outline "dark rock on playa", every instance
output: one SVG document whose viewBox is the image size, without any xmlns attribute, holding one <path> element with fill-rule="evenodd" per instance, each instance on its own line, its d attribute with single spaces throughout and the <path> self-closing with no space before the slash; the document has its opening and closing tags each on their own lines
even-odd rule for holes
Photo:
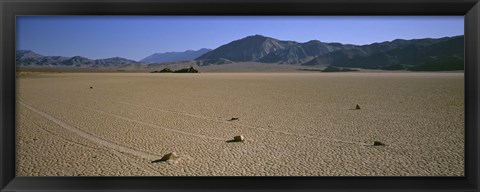
<svg viewBox="0 0 480 192">
<path fill-rule="evenodd" d="M 171 152 L 173 153 L 169 153 L 163 156 L 160 160 L 164 161 L 168 161 L 169 160 L 178 158 L 178 154 L 177 156 L 176 152 Z"/>
<path fill-rule="evenodd" d="M 373 145 L 376 146 L 384 146 L 385 144 L 379 141 L 374 141 Z"/>
<path fill-rule="evenodd" d="M 244 141 L 245 139 L 243 135 L 239 135 L 241 136 L 236 136 L 234 137 L 234 141 L 238 141 L 236 142 L 240 141 Z"/>
<path fill-rule="evenodd" d="M 169 153 L 165 155 L 160 159 L 152 161 L 152 163 L 164 162 L 177 159 L 178 158 L 180 157 L 175 153 L 177 152 L 172 152 L 170 153 Z"/>
<path fill-rule="evenodd" d="M 240 136 L 236 136 L 231 140 L 225 141 L 228 142 L 230 143 L 231 142 L 241 142 L 245 141 L 245 137 L 242 135 L 238 135 Z"/>
</svg>

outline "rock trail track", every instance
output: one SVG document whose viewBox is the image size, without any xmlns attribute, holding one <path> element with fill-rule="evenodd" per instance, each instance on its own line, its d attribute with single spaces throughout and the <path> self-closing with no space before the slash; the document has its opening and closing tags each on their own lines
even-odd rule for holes
<svg viewBox="0 0 480 192">
<path fill-rule="evenodd" d="M 75 127 L 41 110 L 27 104 L 20 100 L 18 103 L 23 106 L 37 114 L 55 123 L 63 128 L 72 132 L 90 141 L 112 149 L 116 150 L 120 152 L 128 153 L 142 158 L 149 159 L 154 159 L 159 157 L 160 155 L 144 151 L 130 147 L 117 144 L 102 138 L 97 137 Z"/>
<path fill-rule="evenodd" d="M 283 131 L 279 131 L 271 129 L 269 129 L 257 126 L 253 126 L 245 124 L 239 123 L 235 123 L 229 122 L 225 120 L 226 118 L 222 119 L 211 117 L 192 114 L 185 112 L 183 112 L 168 110 L 156 108 L 140 105 L 122 101 L 118 103 L 121 103 L 146 109 L 156 110 L 158 111 L 169 112 L 181 115 L 193 117 L 207 120 L 226 124 L 230 125 L 234 125 L 249 128 L 264 131 L 294 136 L 308 138 L 323 140 L 327 140 L 329 141 L 346 143 L 350 144 L 363 145 L 371 145 L 365 143 L 350 141 L 336 139 L 317 137 L 310 135 L 301 134 Z"/>
<path fill-rule="evenodd" d="M 146 160 L 151 161 L 158 159 L 163 155 L 157 154 L 127 146 L 118 144 L 100 137 L 95 136 L 53 116 L 52 115 L 29 104 L 19 97 L 18 104 L 28 109 L 38 115 L 89 141 L 100 145 L 109 149 L 120 161 L 138 168 L 152 175 L 156 175 L 160 174 L 157 170 L 146 164 L 141 164 L 135 163 L 126 155 L 121 153 L 127 153 Z M 270 129 L 238 123 L 230 122 L 220 118 L 198 115 L 185 112 L 155 108 L 122 101 L 116 103 L 118 103 L 135 107 L 154 110 L 192 117 L 226 124 L 240 126 L 252 129 L 257 130 L 293 136 L 304 138 L 325 140 L 358 145 L 370 145 L 363 143 L 327 138 L 320 138 L 309 135 L 300 134 L 283 131 L 278 131 Z M 178 130 L 141 121 L 127 117 L 122 116 L 105 111 L 82 105 L 74 104 L 37 92 L 36 94 L 43 96 L 53 101 L 79 107 L 117 118 L 156 128 L 160 128 L 170 132 L 206 139 L 210 139 L 224 142 L 229 138 L 212 137 Z M 36 125 L 36 126 L 52 135 L 56 135 L 24 116 L 21 116 Z M 92 149 L 94 148 L 63 138 L 62 139 L 79 146 Z M 277 146 L 265 145 L 272 148 L 276 148 Z"/>
<path fill-rule="evenodd" d="M 181 115 L 215 122 L 249 128 L 254 130 L 258 130 L 263 131 L 280 134 L 293 136 L 302 138 L 306 138 L 319 140 L 323 140 L 363 146 L 371 146 L 372 144 L 363 143 L 361 142 L 351 141 L 329 138 L 315 136 L 284 131 L 279 131 L 272 129 L 263 128 L 263 127 L 249 125 L 241 123 L 237 123 L 226 121 L 227 117 L 223 118 L 219 118 L 202 115 L 192 114 L 187 112 L 171 110 L 163 109 L 141 105 L 136 104 L 124 101 L 118 101 L 117 104 L 121 104 L 147 109 L 159 111 Z M 185 135 L 193 136 L 208 139 L 224 141 L 228 140 L 230 138 L 226 138 L 212 137 L 203 135 L 179 130 L 146 122 L 141 121 L 126 117 L 122 116 L 98 109 L 94 109 L 90 107 L 69 103 L 59 99 L 54 98 L 51 96 L 40 93 L 37 90 L 35 94 L 44 96 L 49 99 L 69 105 L 72 105 L 94 111 L 100 113 L 115 117 L 121 119 L 156 128 L 161 128 L 168 131 L 179 133 Z M 91 98 L 91 100 L 95 100 L 95 98 Z"/>
<path fill-rule="evenodd" d="M 200 137 L 200 138 L 216 140 L 224 141 L 225 139 L 226 138 L 212 137 L 208 136 L 189 132 L 183 131 L 154 124 L 134 119 L 127 117 L 122 116 L 109 112 L 102 110 L 92 108 L 87 106 L 69 103 L 62 100 L 51 98 L 53 97 L 47 96 L 52 100 L 69 105 L 70 105 L 82 108 L 93 111 L 110 116 L 128 121 L 151 127 L 163 129 L 168 131 L 177 133 L 189 136 Z"/>
<path fill-rule="evenodd" d="M 116 156 L 119 161 L 125 163 L 125 164 L 129 164 L 142 170 L 147 173 L 151 174 L 152 175 L 158 175 L 159 173 L 158 171 L 153 168 L 149 166 L 144 165 L 140 165 L 131 160 L 127 155 L 121 153 L 123 152 L 127 153 L 129 152 L 118 150 L 118 147 L 110 147 L 113 145 L 117 145 L 106 140 L 102 139 L 109 144 L 103 146 L 112 150 L 108 150 L 111 152 Z M 43 126 L 37 123 L 26 116 L 24 115 L 20 115 L 22 118 L 33 124 L 38 128 L 43 131 L 51 135 L 68 143 L 70 143 L 79 147 L 86 148 L 90 150 L 94 150 L 96 151 L 101 150 L 72 140 L 67 138 L 65 138 L 49 130 Z M 92 135 L 83 135 L 87 137 L 82 137 L 82 135 L 76 134 L 79 136 L 92 142 L 97 143 L 97 142 L 93 141 L 98 138 L 92 138 L 91 139 Z M 32 110 L 32 111 L 41 116 L 49 120 L 52 120 L 50 119 L 45 117 L 40 114 L 39 114 Z M 138 156 L 141 158 L 147 157 L 148 153 L 147 155 Z M 141 151 L 137 151 L 137 153 L 144 153 Z M 64 127 L 62 127 L 68 130 L 71 130 Z M 136 150 L 134 149 L 127 149 L 130 150 Z M 59 124 L 58 124 L 56 125 L 63 126 Z M 76 132 L 71 131 L 75 134 Z M 130 154 L 134 155 L 133 153 Z M 23 105 L 25 104 L 24 102 Z"/>
</svg>

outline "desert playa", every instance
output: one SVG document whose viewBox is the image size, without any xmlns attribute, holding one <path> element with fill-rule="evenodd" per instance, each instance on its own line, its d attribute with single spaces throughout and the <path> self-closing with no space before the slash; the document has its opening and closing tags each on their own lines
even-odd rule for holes
<svg viewBox="0 0 480 192">
<path fill-rule="evenodd" d="M 40 72 L 19 74 L 17 80 L 16 126 L 17 176 L 464 176 L 464 73 L 410 73 L 406 72 L 394 73 L 349 72 L 341 73 L 302 72 L 280 73 L 208 73 L 186 74 L 130 73 L 50 73 Z M 244 136 L 244 142 L 231 142 L 234 136 Z M 174 151 L 171 159 L 161 158 Z"/>
</svg>

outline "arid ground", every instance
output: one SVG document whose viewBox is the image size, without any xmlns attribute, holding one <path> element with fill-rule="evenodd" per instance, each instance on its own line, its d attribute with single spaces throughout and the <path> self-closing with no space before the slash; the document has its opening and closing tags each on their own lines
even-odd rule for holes
<svg viewBox="0 0 480 192">
<path fill-rule="evenodd" d="M 187 74 L 113 73 L 22 73 L 17 79 L 17 176 L 244 176 L 464 176 L 464 73 L 323 73 L 317 72 L 299 73 L 209 73 Z M 178 158 L 167 161 L 159 161 L 165 153 L 176 152 Z M 244 135 L 245 142 L 226 142 L 238 135 Z M 386 145 L 373 146 L 375 140 Z"/>
</svg>

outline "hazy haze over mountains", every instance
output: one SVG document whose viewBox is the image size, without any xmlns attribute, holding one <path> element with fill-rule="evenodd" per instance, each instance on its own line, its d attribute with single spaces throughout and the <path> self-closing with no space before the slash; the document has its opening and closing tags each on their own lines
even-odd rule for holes
<svg viewBox="0 0 480 192">
<path fill-rule="evenodd" d="M 21 50 L 17 51 L 16 56 L 17 66 L 47 66 L 54 67 L 58 66 L 77 67 L 109 67 L 114 68 L 132 64 L 136 65 L 143 64 L 178 62 L 193 60 L 200 66 L 213 65 L 219 65 L 242 62 L 273 63 L 277 64 L 305 66 L 329 66 L 370 69 L 399 70 L 423 70 L 430 71 L 453 70 L 463 70 L 464 44 L 464 35 L 434 39 L 430 38 L 407 40 L 399 39 L 365 45 L 356 45 L 336 43 L 329 43 L 313 40 L 302 43 L 277 39 L 260 35 L 252 35 L 223 45 L 213 50 L 203 49 L 195 51 L 157 53 L 143 59 L 139 62 L 118 57 L 113 58 L 92 60 L 81 56 L 70 57 L 50 56 L 42 56 L 31 51 Z"/>
</svg>

